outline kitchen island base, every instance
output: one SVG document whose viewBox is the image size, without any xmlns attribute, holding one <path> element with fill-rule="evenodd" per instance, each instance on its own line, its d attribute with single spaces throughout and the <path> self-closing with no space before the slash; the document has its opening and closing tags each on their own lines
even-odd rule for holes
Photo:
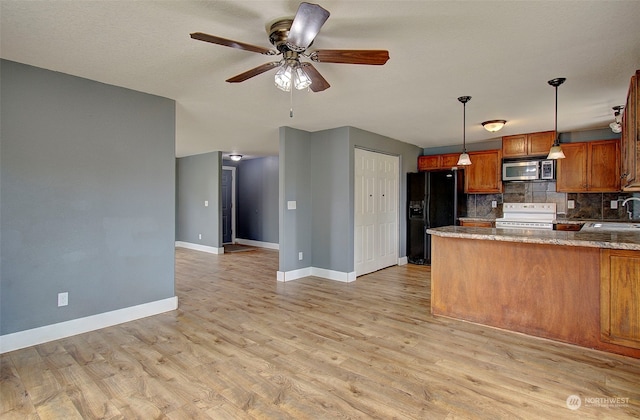
<svg viewBox="0 0 640 420">
<path fill-rule="evenodd" d="M 600 290 L 600 248 L 589 247 L 474 239 L 433 235 L 433 254 L 431 270 L 431 311 L 433 315 L 440 315 L 582 346 L 639 358 L 640 350 L 603 341 L 601 335 Z"/>
</svg>

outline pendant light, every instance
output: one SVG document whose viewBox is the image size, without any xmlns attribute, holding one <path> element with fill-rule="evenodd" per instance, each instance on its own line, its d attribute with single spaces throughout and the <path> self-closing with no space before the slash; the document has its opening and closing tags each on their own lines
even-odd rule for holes
<svg viewBox="0 0 640 420">
<path fill-rule="evenodd" d="M 457 165 L 464 166 L 471 165 L 472 163 L 468 154 L 466 150 L 466 103 L 472 98 L 469 96 L 462 96 L 457 99 L 463 104 L 463 152 L 460 156 Z"/>
<path fill-rule="evenodd" d="M 548 84 L 555 87 L 555 131 L 556 137 L 554 143 L 549 152 L 547 159 L 552 159 L 556 160 L 566 158 L 560 146 L 559 134 L 557 130 L 558 99 L 558 87 L 566 81 L 566 78 L 555 78 L 548 81 Z"/>
</svg>

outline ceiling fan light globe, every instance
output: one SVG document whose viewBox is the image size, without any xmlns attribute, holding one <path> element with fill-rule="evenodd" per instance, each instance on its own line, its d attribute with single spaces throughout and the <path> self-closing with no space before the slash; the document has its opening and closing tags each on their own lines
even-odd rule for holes
<svg viewBox="0 0 640 420">
<path fill-rule="evenodd" d="M 291 85 L 292 71 L 290 66 L 284 63 L 277 72 L 274 79 L 276 87 L 288 93 L 291 89 Z"/>
<path fill-rule="evenodd" d="M 298 66 L 295 70 L 295 80 L 294 84 L 296 89 L 301 90 L 309 87 L 312 83 L 312 81 L 305 71 L 304 71 L 302 67 Z"/>
</svg>

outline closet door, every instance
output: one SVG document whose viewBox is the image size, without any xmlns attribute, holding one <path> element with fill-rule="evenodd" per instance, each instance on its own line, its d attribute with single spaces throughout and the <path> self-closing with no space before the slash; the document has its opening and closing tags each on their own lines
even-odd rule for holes
<svg viewBox="0 0 640 420">
<path fill-rule="evenodd" d="M 356 276 L 366 274 L 393 265 L 397 264 L 398 230 L 398 216 L 399 158 L 355 148 L 355 163 L 354 167 L 355 181 L 354 192 L 355 196 L 354 223 L 355 268 Z"/>
</svg>

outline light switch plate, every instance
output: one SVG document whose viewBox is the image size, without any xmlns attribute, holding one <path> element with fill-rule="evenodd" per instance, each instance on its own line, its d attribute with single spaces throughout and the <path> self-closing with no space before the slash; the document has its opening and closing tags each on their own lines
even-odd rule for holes
<svg viewBox="0 0 640 420">
<path fill-rule="evenodd" d="M 296 208 L 296 201 L 288 201 L 287 204 L 287 209 L 290 210 L 295 210 Z"/>
<path fill-rule="evenodd" d="M 208 207 L 208 200 L 205 200 L 204 202 L 204 206 L 207 207 Z"/>
<path fill-rule="evenodd" d="M 58 293 L 58 307 L 65 306 L 69 305 L 68 304 L 68 292 L 60 292 L 62 293 Z"/>
</svg>

